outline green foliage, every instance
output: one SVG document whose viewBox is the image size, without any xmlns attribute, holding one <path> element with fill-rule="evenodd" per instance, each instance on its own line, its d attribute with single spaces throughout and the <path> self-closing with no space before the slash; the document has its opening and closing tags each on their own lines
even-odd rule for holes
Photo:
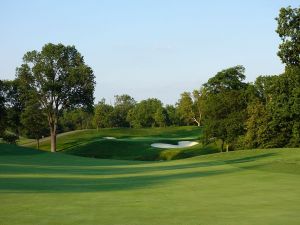
<svg viewBox="0 0 300 225">
<path fill-rule="evenodd" d="M 127 119 L 132 127 L 136 128 L 147 127 L 154 127 L 156 126 L 155 115 L 158 110 L 163 108 L 163 104 L 160 100 L 153 98 L 149 98 L 151 99 L 143 100 L 137 104 L 136 105 L 135 107 L 130 110 L 128 114 Z"/>
<path fill-rule="evenodd" d="M 9 144 L 16 144 L 16 143 L 19 138 L 17 135 L 11 133 L 5 132 L 2 138 L 3 141 Z"/>
<path fill-rule="evenodd" d="M 4 81 L 4 94 L 6 109 L 6 119 L 7 127 L 14 133 L 18 136 L 20 135 L 22 127 L 21 118 L 21 114 L 24 109 L 25 105 L 25 97 L 21 87 L 21 81 L 18 79 L 16 79 L 12 81 Z"/>
<path fill-rule="evenodd" d="M 293 66 L 300 66 L 300 8 L 291 8 L 290 6 L 285 8 L 281 8 L 279 15 L 276 19 L 278 23 L 277 29 L 276 31 L 279 35 L 282 41 L 282 42 L 279 46 L 278 56 L 281 58 L 282 62 L 288 66 L 292 65 Z"/>
<path fill-rule="evenodd" d="M 83 58 L 80 53 L 76 50 L 75 46 L 65 46 L 61 44 L 56 45 L 50 43 L 43 46 L 42 50 L 40 52 L 36 51 L 27 52 L 23 58 L 24 63 L 17 70 L 17 78 L 22 81 L 22 85 L 30 87 L 27 91 L 27 96 L 31 96 L 31 92 L 38 99 L 47 116 L 52 138 L 52 151 L 56 151 L 56 133 L 57 123 L 60 115 L 63 110 L 81 107 L 89 109 L 92 107 L 94 98 L 93 97 L 94 88 L 95 84 L 93 71 L 90 67 L 86 65 Z"/>
<path fill-rule="evenodd" d="M 299 105 L 300 93 L 299 89 L 300 81 L 300 69 L 297 67 L 290 67 L 286 67 L 286 70 L 284 74 L 277 76 L 272 76 L 258 77 L 254 86 L 255 90 L 252 98 L 252 102 L 248 104 L 248 118 L 246 123 L 245 148 L 251 147 L 253 148 L 260 147 L 265 148 L 291 146 L 298 147 L 299 145 L 299 129 L 298 122 L 300 118 L 299 109 L 300 111 L 300 103 Z"/>
<path fill-rule="evenodd" d="M 47 122 L 47 118 L 46 115 L 42 109 L 40 103 L 36 100 L 31 100 L 26 103 L 26 106 L 24 111 L 21 115 L 21 121 L 24 127 L 24 133 L 25 133 L 27 137 L 36 139 L 37 141 L 38 149 L 39 147 L 39 139 L 40 139 L 44 136 L 49 136 L 49 130 Z"/>
<path fill-rule="evenodd" d="M 241 90 L 245 88 L 246 84 L 247 83 L 241 82 L 246 78 L 244 74 L 245 73 L 245 69 L 243 66 L 239 65 L 238 66 L 232 67 L 221 71 L 217 73 L 214 77 L 210 78 L 206 84 L 204 84 L 204 88 L 205 87 L 207 92 L 212 93 L 221 93 L 225 91 L 236 90 Z"/>
<path fill-rule="evenodd" d="M 102 100 L 98 102 L 99 103 L 95 105 L 94 114 L 94 122 L 98 130 L 98 128 L 112 127 L 112 120 L 111 116 L 113 112 L 113 106 L 109 105 L 105 103 L 105 99 L 102 99 Z"/>
<path fill-rule="evenodd" d="M 170 126 L 179 126 L 180 124 L 180 119 L 179 117 L 176 109 L 175 106 L 171 105 L 166 105 L 165 108 L 167 116 L 167 125 Z"/>
<path fill-rule="evenodd" d="M 2 137 L 6 128 L 7 123 L 6 122 L 7 112 L 6 114 L 5 101 L 6 103 L 5 94 L 4 83 L 1 79 L 0 82 L 0 137 Z"/>
<path fill-rule="evenodd" d="M 167 111 L 162 107 L 159 107 L 156 111 L 154 115 L 154 118 L 156 126 L 161 127 L 166 127 L 168 119 Z"/>
<path fill-rule="evenodd" d="M 115 98 L 115 102 L 112 113 L 111 112 L 110 118 L 111 116 L 111 121 L 112 127 L 130 127 L 130 125 L 128 121 L 127 122 L 127 117 L 130 110 L 133 109 L 136 104 L 136 101 L 130 96 L 125 94 L 123 95 L 116 95 Z"/>
<path fill-rule="evenodd" d="M 234 147 L 235 143 L 240 135 L 243 135 L 244 131 L 245 113 L 247 102 L 245 96 L 245 91 L 248 85 L 242 81 L 245 79 L 244 70 L 243 66 L 237 66 L 222 71 L 218 73 L 212 78 L 203 86 L 207 89 L 205 102 L 203 106 L 204 110 L 205 128 L 204 128 L 206 139 L 215 138 L 221 139 L 222 143 L 221 151 L 223 151 L 224 142 L 228 147 Z"/>
<path fill-rule="evenodd" d="M 86 129 L 93 128 L 93 113 L 92 113 L 81 108 L 77 108 L 77 109 L 68 110 L 64 111 L 62 116 L 60 118 L 58 123 L 60 132 L 64 132 L 81 129 Z"/>
<path fill-rule="evenodd" d="M 193 101 L 191 95 L 191 93 L 187 92 L 185 92 L 181 94 L 181 98 L 179 100 L 177 104 L 177 112 L 179 116 L 180 120 L 183 125 L 190 125 L 194 123 L 195 114 L 193 108 Z"/>
</svg>

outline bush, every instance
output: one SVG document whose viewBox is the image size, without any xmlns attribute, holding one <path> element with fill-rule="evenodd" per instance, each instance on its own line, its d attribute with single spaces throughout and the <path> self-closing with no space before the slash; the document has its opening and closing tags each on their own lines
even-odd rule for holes
<svg viewBox="0 0 300 225">
<path fill-rule="evenodd" d="M 19 138 L 17 135 L 13 134 L 5 133 L 3 136 L 3 141 L 9 144 L 16 144 L 16 142 Z"/>
</svg>

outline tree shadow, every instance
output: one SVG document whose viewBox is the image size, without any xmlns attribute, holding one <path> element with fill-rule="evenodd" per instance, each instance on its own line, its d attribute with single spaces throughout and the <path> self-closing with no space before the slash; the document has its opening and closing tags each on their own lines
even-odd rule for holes
<svg viewBox="0 0 300 225">
<path fill-rule="evenodd" d="M 98 178 L 90 178 L 79 177 L 81 178 L 63 177 L 10 177 L 0 178 L 0 192 L 5 193 L 14 193 L 18 192 L 35 193 L 39 193 L 43 192 L 50 193 L 59 193 L 82 192 L 96 192 L 115 191 L 135 189 L 143 189 L 151 187 L 149 186 L 159 185 L 165 182 L 169 182 L 173 180 L 181 180 L 191 178 L 198 178 L 233 173 L 240 170 L 237 168 L 232 169 L 220 170 L 215 170 L 199 172 L 189 172 L 176 174 L 160 175 L 154 175 L 132 176 L 128 177 Z"/>
<path fill-rule="evenodd" d="M 224 161 L 225 163 L 230 164 L 243 163 L 247 162 L 251 162 L 266 158 L 277 155 L 276 153 L 264 153 L 266 154 L 261 154 L 257 155 L 244 157 L 235 159 L 225 160 Z"/>
</svg>

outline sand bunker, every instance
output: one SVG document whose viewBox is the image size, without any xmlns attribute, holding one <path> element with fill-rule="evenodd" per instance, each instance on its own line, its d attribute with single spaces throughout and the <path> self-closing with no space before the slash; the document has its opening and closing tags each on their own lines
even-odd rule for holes
<svg viewBox="0 0 300 225">
<path fill-rule="evenodd" d="M 102 137 L 105 139 L 110 139 L 108 140 L 117 139 L 114 137 Z"/>
<path fill-rule="evenodd" d="M 180 148 L 191 147 L 198 144 L 198 142 L 190 141 L 179 141 L 177 145 L 172 144 L 160 143 L 155 143 L 151 144 L 151 147 L 160 148 L 168 148 L 166 149 L 173 148 Z"/>
</svg>

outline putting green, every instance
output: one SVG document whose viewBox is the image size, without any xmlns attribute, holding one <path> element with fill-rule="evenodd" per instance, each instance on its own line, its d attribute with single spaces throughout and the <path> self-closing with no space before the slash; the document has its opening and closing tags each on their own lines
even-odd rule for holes
<svg viewBox="0 0 300 225">
<path fill-rule="evenodd" d="M 58 153 L 53 154 L 11 145 L 0 144 L 0 151 L 0 221 L 1 225 L 37 224 L 41 225 L 58 224 L 64 225 L 83 224 L 87 225 L 102 224 L 125 225 L 182 224 L 197 225 L 201 224 L 260 225 L 266 225 L 299 224 L 300 220 L 300 149 L 253 150 L 214 154 L 173 161 L 157 162 L 123 161 L 80 157 Z"/>
</svg>

